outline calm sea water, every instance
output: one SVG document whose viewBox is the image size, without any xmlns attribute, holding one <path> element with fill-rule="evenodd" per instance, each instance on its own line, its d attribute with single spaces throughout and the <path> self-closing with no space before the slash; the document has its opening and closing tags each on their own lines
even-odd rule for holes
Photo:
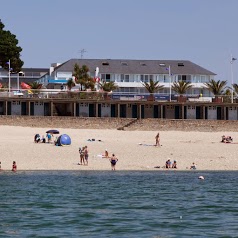
<svg viewBox="0 0 238 238">
<path fill-rule="evenodd" d="M 172 171 L 134 172 L 108 171 L 60 171 L 40 172 L 36 171 L 26 172 L 0 172 L 0 237 L 106 237 L 185 237 L 238 237 L 238 185 L 237 180 L 238 172 L 203 172 L 193 171 L 186 172 Z M 202 174 L 206 180 L 197 179 Z"/>
</svg>

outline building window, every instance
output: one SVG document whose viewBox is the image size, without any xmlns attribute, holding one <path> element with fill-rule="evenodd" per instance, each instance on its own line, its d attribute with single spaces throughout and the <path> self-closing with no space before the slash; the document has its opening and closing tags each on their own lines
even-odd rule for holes
<svg viewBox="0 0 238 238">
<path fill-rule="evenodd" d="M 201 78 L 201 82 L 204 83 L 206 82 L 206 76 L 203 76 L 202 74 Z"/>
<path fill-rule="evenodd" d="M 129 82 L 129 75 L 125 75 L 125 82 Z"/>
<path fill-rule="evenodd" d="M 105 74 L 101 74 L 101 80 L 105 80 L 106 79 L 106 75 Z"/>
<path fill-rule="evenodd" d="M 140 75 L 140 78 L 141 82 L 144 82 L 144 75 Z"/>
<path fill-rule="evenodd" d="M 110 82 L 111 76 L 110 74 L 106 74 L 106 82 Z"/>
<path fill-rule="evenodd" d="M 119 81 L 124 82 L 124 74 L 121 74 L 121 80 Z"/>
</svg>

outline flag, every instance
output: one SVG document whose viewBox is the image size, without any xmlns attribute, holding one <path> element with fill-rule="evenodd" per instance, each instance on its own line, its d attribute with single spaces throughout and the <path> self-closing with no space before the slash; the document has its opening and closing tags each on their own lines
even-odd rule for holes
<svg viewBox="0 0 238 238">
<path fill-rule="evenodd" d="M 232 58 L 230 63 L 232 64 L 235 60 L 236 60 L 238 59 L 233 57 Z"/>
</svg>

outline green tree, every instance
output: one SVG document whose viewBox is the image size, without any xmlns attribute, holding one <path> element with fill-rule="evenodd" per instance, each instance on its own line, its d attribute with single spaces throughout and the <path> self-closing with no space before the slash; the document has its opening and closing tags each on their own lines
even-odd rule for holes
<svg viewBox="0 0 238 238">
<path fill-rule="evenodd" d="M 233 91 L 237 94 L 238 94 L 238 84 L 233 84 L 232 87 L 233 87 Z"/>
<path fill-rule="evenodd" d="M 226 87 L 227 81 L 219 81 L 221 80 L 216 81 L 212 79 L 208 82 L 204 83 L 205 87 L 204 88 L 208 89 L 210 92 L 214 94 L 214 96 L 222 95 L 223 94 Z"/>
<path fill-rule="evenodd" d="M 31 89 L 41 89 L 42 88 L 42 84 L 40 84 L 36 82 L 33 82 L 28 84 L 31 86 Z"/>
<path fill-rule="evenodd" d="M 223 98 L 223 102 L 228 103 L 232 102 L 231 101 L 231 97 L 232 93 L 230 88 L 228 88 L 224 91 L 223 96 L 224 94 Z"/>
<path fill-rule="evenodd" d="M 171 87 L 172 90 L 180 95 L 182 95 L 186 93 L 188 89 L 189 90 L 191 87 L 192 89 L 192 86 L 190 82 L 180 81 L 176 82 L 174 82 Z"/>
<path fill-rule="evenodd" d="M 158 80 L 157 82 L 154 82 L 151 78 L 149 83 L 147 82 L 142 82 L 142 84 L 146 89 L 148 92 L 152 94 L 155 93 L 164 88 L 164 87 L 163 85 L 159 85 L 159 84 Z"/>
<path fill-rule="evenodd" d="M 0 21 L 0 67 L 1 65 L 3 69 L 9 70 L 9 65 L 8 63 L 10 59 L 10 66 L 12 70 L 11 71 L 16 73 L 17 72 L 21 71 L 21 69 L 24 63 L 20 58 L 21 55 L 20 54 L 22 50 L 22 48 L 18 46 L 18 41 L 15 35 L 13 34 L 9 31 L 4 30 L 5 25 Z"/>
<path fill-rule="evenodd" d="M 74 65 L 74 70 L 73 75 L 75 78 L 75 82 L 78 84 L 80 84 L 81 91 L 85 90 L 91 88 L 89 89 L 93 89 L 95 84 L 94 80 L 90 77 L 89 72 L 89 68 L 85 65 L 84 65 L 80 68 L 81 67 L 77 64 Z"/>
<path fill-rule="evenodd" d="M 153 94 L 163 89 L 164 87 L 163 85 L 159 85 L 159 84 L 158 80 L 157 82 L 154 82 L 151 78 L 149 83 L 147 82 L 142 82 L 142 84 L 145 88 L 150 94 L 150 95 L 148 99 L 149 100 L 154 101 L 155 98 Z"/>
<path fill-rule="evenodd" d="M 110 99 L 110 97 L 108 97 L 108 93 L 113 91 L 117 89 L 119 87 L 114 83 L 116 82 L 110 82 L 112 81 L 108 82 L 103 81 L 100 83 L 99 84 L 100 89 L 104 91 L 106 93 L 103 93 L 104 99 Z"/>
<path fill-rule="evenodd" d="M 99 83 L 99 86 L 102 90 L 106 92 L 110 92 L 115 90 L 119 87 L 114 83 L 116 82 L 104 82 L 104 81 L 101 83 Z"/>
<path fill-rule="evenodd" d="M 72 78 L 71 78 L 69 79 L 68 79 L 66 84 L 69 90 L 71 90 L 73 86 L 74 88 L 75 84 Z"/>
</svg>

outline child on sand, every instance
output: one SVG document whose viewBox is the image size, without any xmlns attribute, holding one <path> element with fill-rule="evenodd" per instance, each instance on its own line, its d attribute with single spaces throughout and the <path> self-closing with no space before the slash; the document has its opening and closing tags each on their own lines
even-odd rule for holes
<svg viewBox="0 0 238 238">
<path fill-rule="evenodd" d="M 17 166 L 15 161 L 13 161 L 12 170 L 14 172 L 18 171 L 17 170 Z"/>
<path fill-rule="evenodd" d="M 190 168 L 191 169 L 196 169 L 195 163 L 193 162 Z"/>
<path fill-rule="evenodd" d="M 108 158 L 109 156 L 108 150 L 106 148 L 104 155 L 104 157 Z"/>
</svg>

